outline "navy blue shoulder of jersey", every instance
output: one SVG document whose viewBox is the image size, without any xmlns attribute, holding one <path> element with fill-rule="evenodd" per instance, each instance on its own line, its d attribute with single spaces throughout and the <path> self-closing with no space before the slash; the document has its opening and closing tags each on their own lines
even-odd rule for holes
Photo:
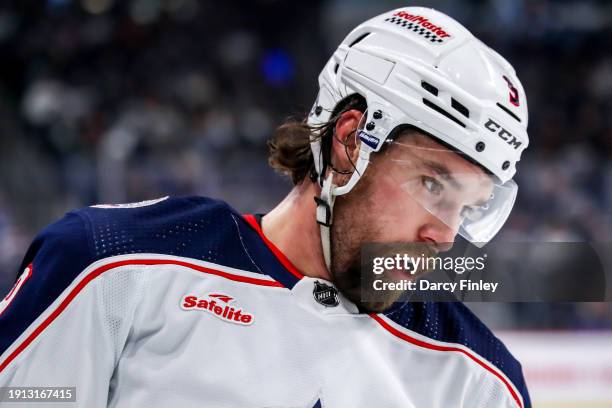
<svg viewBox="0 0 612 408">
<path fill-rule="evenodd" d="M 75 212 L 71 212 L 59 221 L 46 227 L 36 236 L 23 259 L 20 269 L 21 272 L 27 267 L 31 267 L 31 276 L 21 284 L 18 291 L 0 315 L 0 354 L 4 352 L 21 334 L 64 290 L 73 280 L 76 275 L 92 262 L 88 246 L 88 239 L 83 220 Z"/>
<path fill-rule="evenodd" d="M 525 408 L 531 407 L 527 388 L 523 377 L 521 365 L 511 354 L 502 342 L 461 302 L 408 302 L 394 304 L 391 308 L 384 312 L 385 316 L 404 327 L 434 340 L 464 345 L 494 365 L 506 375 L 522 395 Z"/>
<path fill-rule="evenodd" d="M 32 264 L 32 275 L 21 287 L 7 308 L 0 315 L 0 355 L 4 352 L 18 337 L 71 283 L 85 269 L 95 261 L 113 256 L 146 253 L 169 255 L 190 258 L 257 273 L 265 272 L 289 288 L 293 283 L 286 271 L 274 255 L 267 249 L 259 236 L 239 214 L 222 201 L 201 197 L 170 198 L 148 205 L 128 207 L 124 206 L 89 207 L 67 213 L 65 217 L 42 230 L 33 241 L 21 264 L 21 270 Z"/>
<path fill-rule="evenodd" d="M 204 197 L 176 197 L 165 199 L 154 204 L 131 208 L 103 208 L 91 207 L 80 210 L 79 214 L 85 219 L 90 237 L 90 251 L 96 260 L 112 256 L 139 253 L 148 253 L 178 256 L 200 260 L 238 269 L 259 273 L 262 268 L 255 260 L 261 254 L 253 253 L 247 249 L 253 246 L 252 240 L 261 241 L 255 234 L 244 235 L 246 221 L 225 202 Z"/>
</svg>

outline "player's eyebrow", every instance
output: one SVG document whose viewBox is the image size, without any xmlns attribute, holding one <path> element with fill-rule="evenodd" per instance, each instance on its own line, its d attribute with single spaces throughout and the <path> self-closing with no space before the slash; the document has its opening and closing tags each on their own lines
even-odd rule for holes
<svg viewBox="0 0 612 408">
<path fill-rule="evenodd" d="M 463 186 L 454 178 L 446 165 L 441 163 L 428 160 L 423 160 L 423 163 L 431 170 L 440 176 L 445 180 L 449 182 L 453 187 L 460 191 L 463 189 Z"/>
</svg>

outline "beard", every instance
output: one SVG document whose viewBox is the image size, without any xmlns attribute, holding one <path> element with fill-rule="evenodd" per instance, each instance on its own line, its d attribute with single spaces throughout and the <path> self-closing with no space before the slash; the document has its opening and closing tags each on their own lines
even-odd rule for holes
<svg viewBox="0 0 612 408">
<path fill-rule="evenodd" d="M 374 203 L 368 198 L 372 195 L 367 193 L 370 180 L 364 175 L 352 191 L 345 195 L 337 196 L 334 208 L 334 220 L 331 226 L 330 236 L 331 258 L 331 276 L 339 291 L 358 307 L 360 312 L 383 312 L 402 297 L 403 291 L 375 291 L 373 285 L 374 279 L 381 279 L 388 282 L 392 281 L 389 275 L 380 277 L 362 267 L 362 246 L 367 243 L 380 243 L 383 230 L 371 217 L 360 217 L 361 214 L 371 214 Z M 382 256 L 378 252 L 375 256 Z"/>
<path fill-rule="evenodd" d="M 334 218 L 330 231 L 331 263 L 331 275 L 340 292 L 357 306 L 361 312 L 382 312 L 401 299 L 407 292 L 396 290 L 376 291 L 373 286 L 375 280 L 386 282 L 396 282 L 403 278 L 415 280 L 428 271 L 423 268 L 408 275 L 398 270 L 390 270 L 381 275 L 375 275 L 369 266 L 374 257 L 393 257 L 399 253 L 415 257 L 423 256 L 430 257 L 434 255 L 429 246 L 421 242 L 388 242 L 384 240 L 384 226 L 393 220 L 382 221 L 366 215 L 371 214 L 381 214 L 383 211 L 375 211 L 377 204 L 371 199 L 372 195 L 369 191 L 371 181 L 366 172 L 354 189 L 346 195 L 338 196 L 335 203 Z M 370 245 L 365 249 L 364 244 L 384 244 L 382 245 Z"/>
</svg>

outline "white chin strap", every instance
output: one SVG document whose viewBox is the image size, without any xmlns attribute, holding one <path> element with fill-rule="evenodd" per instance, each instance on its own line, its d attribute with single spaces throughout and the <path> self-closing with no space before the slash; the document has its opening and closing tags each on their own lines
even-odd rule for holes
<svg viewBox="0 0 612 408">
<path fill-rule="evenodd" d="M 331 273 L 331 245 L 330 230 L 333 218 L 333 210 L 335 199 L 334 191 L 336 186 L 333 183 L 333 171 L 328 176 L 324 181 L 321 192 L 320 197 L 315 197 L 315 201 L 317 205 L 316 214 L 317 222 L 320 226 L 322 248 L 325 262 L 327 268 Z"/>
<path fill-rule="evenodd" d="M 370 150 L 366 148 L 361 148 L 359 152 L 359 157 L 357 161 L 355 170 L 351 176 L 347 184 L 339 187 L 333 184 L 333 171 L 331 171 L 324 181 L 322 187 L 320 197 L 315 197 L 315 201 L 317 205 L 316 214 L 317 221 L 320 226 L 321 236 L 321 241 L 324 258 L 327 269 L 331 272 L 331 235 L 330 231 L 333 220 L 333 210 L 336 197 L 350 192 L 365 171 L 369 163 Z"/>
</svg>

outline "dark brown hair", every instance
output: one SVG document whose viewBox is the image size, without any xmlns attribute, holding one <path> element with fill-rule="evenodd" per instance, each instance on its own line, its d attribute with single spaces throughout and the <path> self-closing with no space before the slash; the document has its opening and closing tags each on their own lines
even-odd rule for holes
<svg viewBox="0 0 612 408">
<path fill-rule="evenodd" d="M 331 118 L 328 122 L 314 126 L 308 125 L 307 118 L 301 119 L 290 118 L 277 128 L 267 143 L 269 150 L 268 162 L 276 171 L 290 177 L 294 185 L 302 183 L 308 177 L 314 182 L 317 176 L 314 164 L 314 160 L 310 145 L 311 141 L 319 138 L 321 142 L 321 152 L 323 160 L 323 166 L 322 173 L 325 174 L 326 168 L 329 164 L 334 131 L 337 120 L 346 111 L 353 109 L 365 112 L 367 106 L 365 98 L 358 94 L 352 94 L 339 102 L 332 112 Z"/>
</svg>

